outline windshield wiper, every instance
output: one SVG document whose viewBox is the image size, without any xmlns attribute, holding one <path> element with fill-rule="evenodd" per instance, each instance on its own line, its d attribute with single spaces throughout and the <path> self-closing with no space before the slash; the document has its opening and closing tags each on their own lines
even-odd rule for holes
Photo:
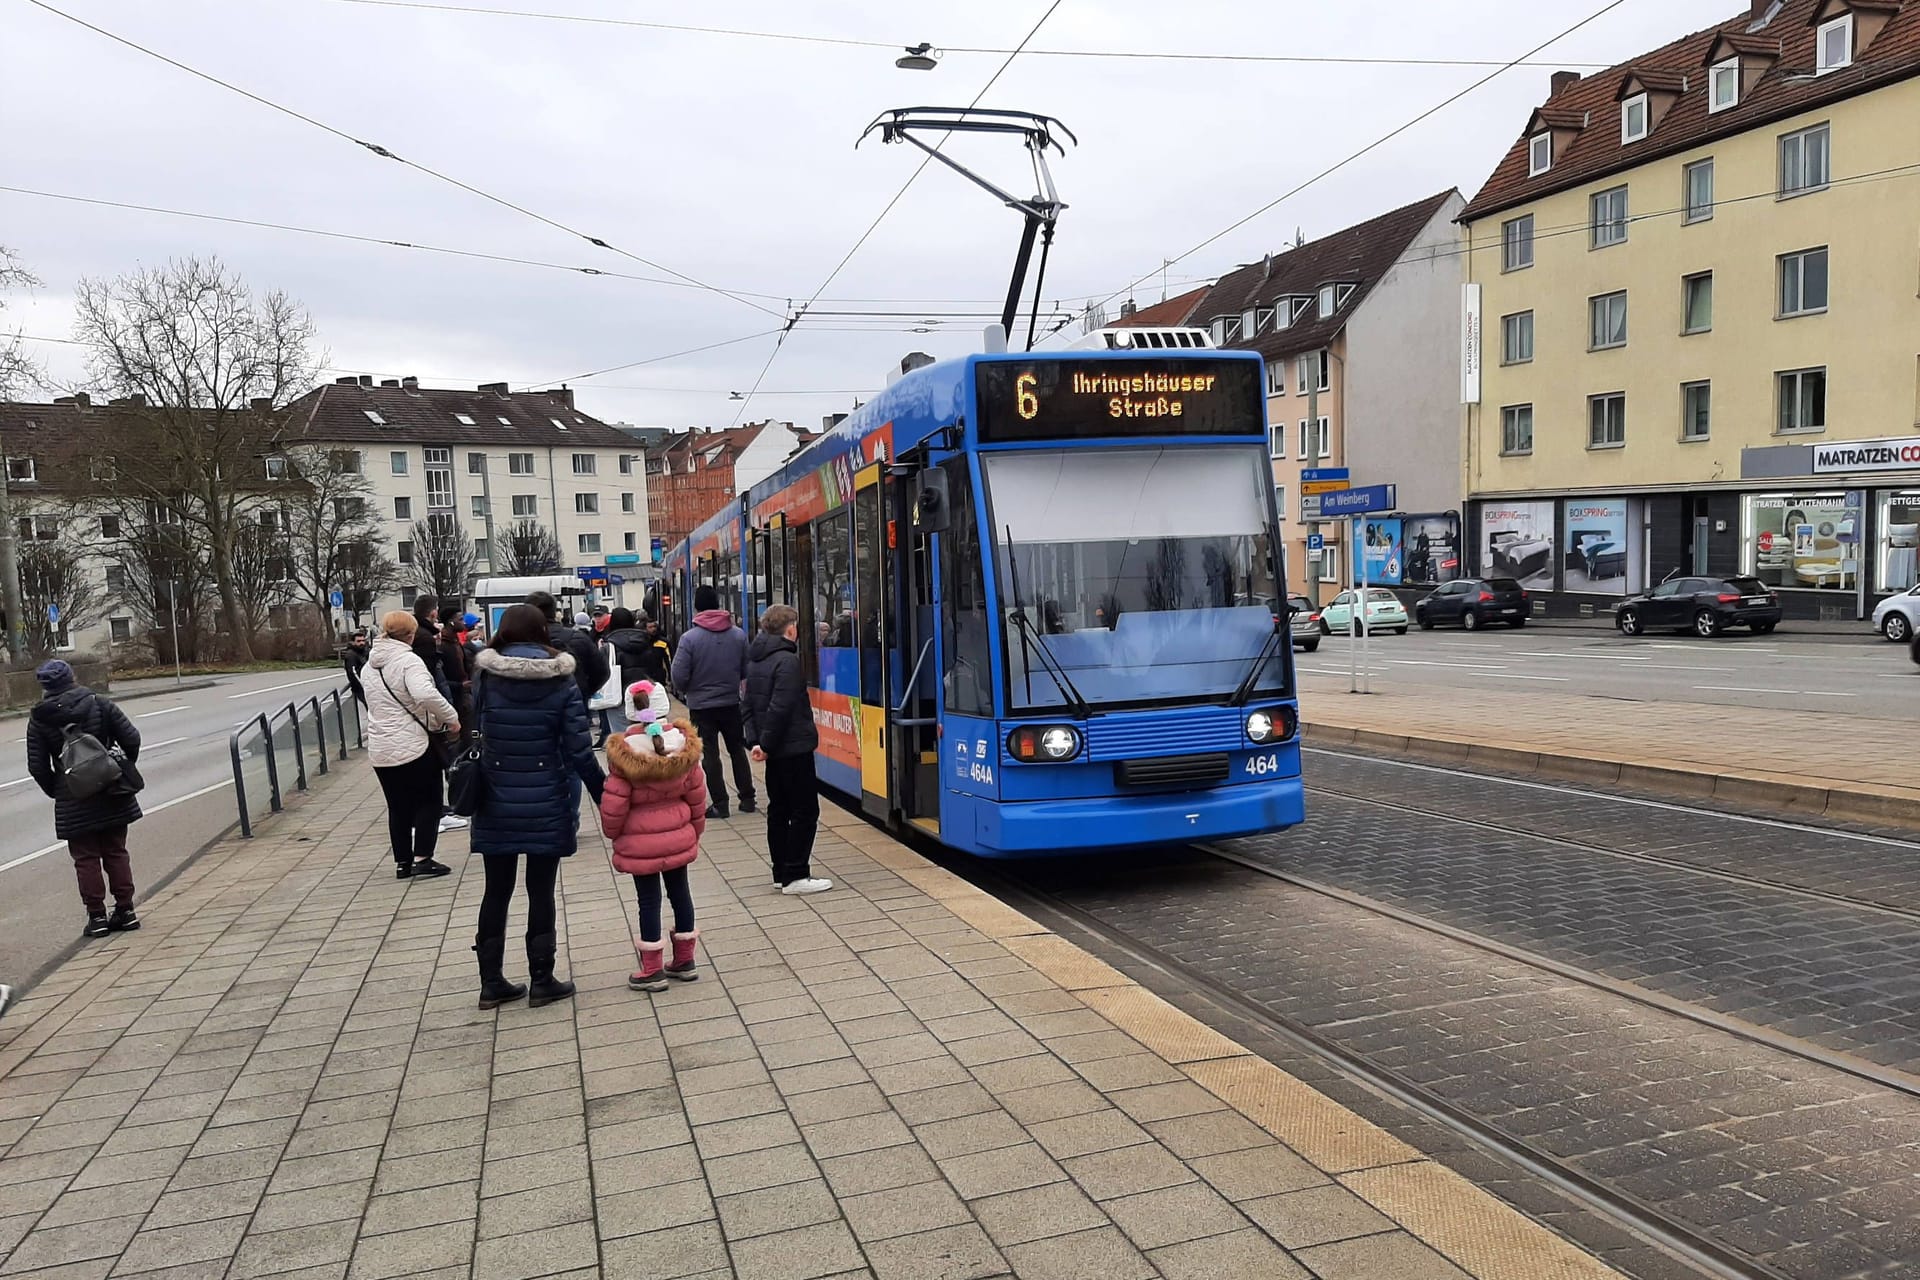
<svg viewBox="0 0 1920 1280">
<path fill-rule="evenodd" d="M 1027 703 L 1032 704 L 1031 660 L 1033 651 L 1029 648 L 1029 637 L 1042 656 L 1042 668 L 1055 684 L 1058 691 L 1074 710 L 1075 719 L 1088 719 L 1091 708 L 1052 653 L 1044 637 L 1025 611 L 1021 596 L 1016 554 L 1009 525 L 1006 529 L 1009 574 L 1014 606 L 1011 616 L 1020 629 L 1023 666 L 1027 687 Z"/>
<path fill-rule="evenodd" d="M 1284 622 L 1276 615 L 1273 630 L 1267 638 L 1248 672 L 1237 688 L 1229 705 L 1236 707 L 1243 707 L 1251 696 L 1259 676 L 1272 657 L 1275 646 L 1283 635 L 1291 638 L 1291 618 Z"/>
</svg>

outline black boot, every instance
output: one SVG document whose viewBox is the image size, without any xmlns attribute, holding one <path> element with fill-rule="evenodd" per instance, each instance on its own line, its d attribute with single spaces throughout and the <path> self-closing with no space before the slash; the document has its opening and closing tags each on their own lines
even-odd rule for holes
<svg viewBox="0 0 1920 1280">
<path fill-rule="evenodd" d="M 553 975 L 557 941 L 554 933 L 527 938 L 527 950 L 530 976 L 529 1005 L 536 1008 L 560 1000 L 570 998 L 575 992 L 575 985 L 568 981 L 555 979 Z"/>
<path fill-rule="evenodd" d="M 481 984 L 478 1007 L 483 1010 L 492 1009 L 504 1003 L 520 999 L 527 994 L 527 986 L 508 982 L 503 973 L 505 942 L 504 936 L 477 936 L 473 950 L 477 953 Z"/>
</svg>

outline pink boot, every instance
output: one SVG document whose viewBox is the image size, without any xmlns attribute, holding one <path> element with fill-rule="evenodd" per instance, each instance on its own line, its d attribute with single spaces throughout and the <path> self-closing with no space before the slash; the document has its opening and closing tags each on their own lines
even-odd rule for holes
<svg viewBox="0 0 1920 1280">
<path fill-rule="evenodd" d="M 698 979 L 697 966 L 694 957 L 695 944 L 699 936 L 698 929 L 685 933 L 672 932 L 673 954 L 672 963 L 666 966 L 664 971 L 667 977 L 681 981 L 690 982 Z"/>
<path fill-rule="evenodd" d="M 640 941 L 637 945 L 641 966 L 639 970 L 629 976 L 628 985 L 631 990 L 655 992 L 665 990 L 668 985 L 663 969 L 665 942 L 657 941 Z"/>
</svg>

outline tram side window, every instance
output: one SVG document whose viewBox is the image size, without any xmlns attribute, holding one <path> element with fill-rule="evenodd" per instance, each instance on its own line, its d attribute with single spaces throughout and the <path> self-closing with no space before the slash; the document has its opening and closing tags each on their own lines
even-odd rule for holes
<svg viewBox="0 0 1920 1280">
<path fill-rule="evenodd" d="M 854 613 L 850 513 L 844 509 L 815 521 L 811 526 L 814 543 L 814 623 L 818 647 L 824 649 L 854 649 Z M 823 653 L 823 670 L 828 666 Z"/>
<path fill-rule="evenodd" d="M 945 708 L 953 713 L 985 717 L 992 715 L 988 613 L 984 584 L 983 555 L 969 472 L 965 458 L 953 458 L 942 464 L 948 475 L 950 524 L 942 536 L 942 634 L 947 671 L 943 681 Z"/>
<path fill-rule="evenodd" d="M 869 705 L 880 705 L 884 700 L 882 685 L 883 654 L 881 633 L 883 542 L 881 523 L 881 485 L 876 483 L 861 490 L 855 496 L 856 593 L 858 609 L 856 641 L 860 651 L 861 682 L 860 700 Z"/>
<path fill-rule="evenodd" d="M 799 614 L 798 641 L 806 677 L 810 686 L 820 688 L 820 667 L 812 586 L 812 550 L 813 526 L 802 525 L 791 531 L 791 555 L 789 564 L 791 575 L 792 602 Z"/>
<path fill-rule="evenodd" d="M 769 603 L 789 603 L 792 598 L 788 589 L 786 540 L 788 530 L 783 526 L 771 530 L 769 535 L 771 540 L 771 578 Z"/>
<path fill-rule="evenodd" d="M 751 533 L 750 552 L 750 565 L 747 589 L 752 598 L 751 615 L 742 619 L 743 624 L 751 631 L 759 615 L 768 605 L 767 586 L 767 533 L 763 530 Z"/>
</svg>

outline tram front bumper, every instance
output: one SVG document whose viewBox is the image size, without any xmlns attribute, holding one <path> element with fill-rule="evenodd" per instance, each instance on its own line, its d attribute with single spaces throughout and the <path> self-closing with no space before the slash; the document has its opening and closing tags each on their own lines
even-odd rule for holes
<svg viewBox="0 0 1920 1280">
<path fill-rule="evenodd" d="M 1295 776 L 1189 792 L 1109 796 L 1078 800 L 984 803 L 976 811 L 976 840 L 985 856 L 1015 856 L 1084 853 L 1116 849 L 1171 845 L 1193 841 L 1263 834 L 1301 823 L 1304 818 L 1303 781 Z"/>
</svg>

